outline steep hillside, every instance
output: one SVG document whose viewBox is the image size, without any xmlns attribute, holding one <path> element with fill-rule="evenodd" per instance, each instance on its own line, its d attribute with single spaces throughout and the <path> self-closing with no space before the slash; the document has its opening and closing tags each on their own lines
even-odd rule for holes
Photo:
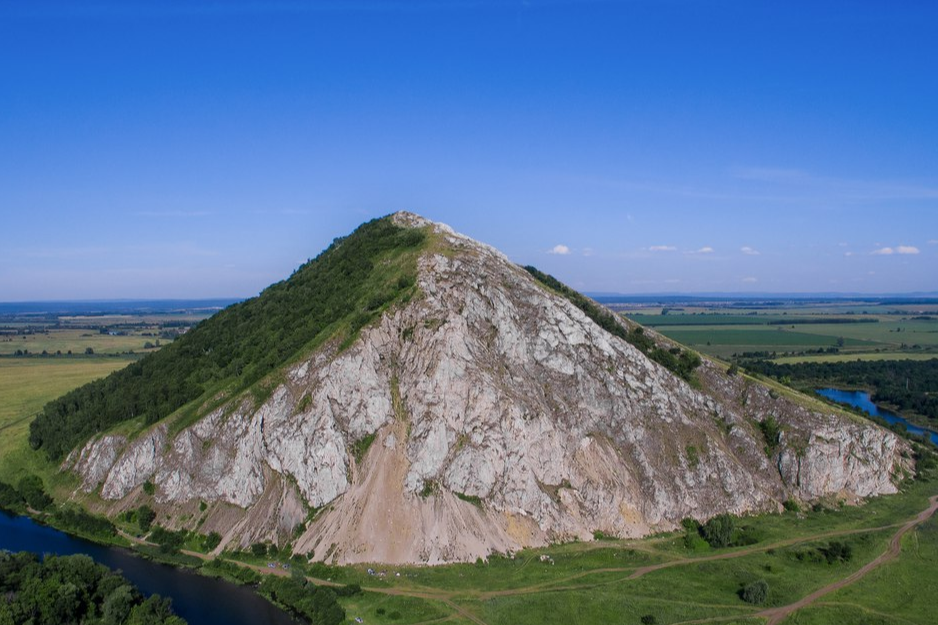
<svg viewBox="0 0 938 625">
<path fill-rule="evenodd" d="M 225 394 L 204 385 L 198 402 L 131 435 L 124 429 L 97 436 L 71 453 L 63 466 L 81 476 L 83 491 L 100 495 L 102 508 L 113 514 L 146 502 L 156 507 L 162 524 L 223 533 L 221 548 L 264 540 L 293 541 L 294 550 L 327 561 L 439 562 L 462 560 L 573 537 L 589 540 L 595 531 L 630 537 L 673 528 L 686 516 L 704 519 L 719 513 L 777 509 L 785 499 L 833 496 L 850 499 L 894 492 L 893 478 L 907 467 L 904 444 L 891 433 L 869 423 L 829 412 L 802 398 L 793 399 L 740 376 L 727 376 L 720 367 L 651 333 L 639 331 L 545 275 L 519 268 L 493 249 L 414 215 L 401 213 L 366 226 L 298 272 L 314 271 L 366 228 L 388 233 L 389 242 L 362 271 L 340 285 L 354 294 L 335 315 L 345 330 L 319 329 L 289 342 L 297 324 L 281 328 L 254 316 L 242 317 L 265 325 L 289 346 L 273 355 L 265 348 L 254 351 L 266 364 L 259 370 L 245 359 L 241 378 L 228 369 Z M 212 353 L 215 344 L 187 345 L 188 335 L 164 359 L 182 369 L 182 354 Z M 303 317 L 283 310 L 289 300 L 272 301 L 266 291 L 251 307 L 289 319 Z M 307 292 L 304 298 L 333 298 L 329 289 Z M 121 391 L 120 380 L 94 392 Z M 289 294 L 293 278 L 272 288 Z M 384 296 L 365 302 L 378 284 Z M 232 315 L 217 318 L 220 333 Z"/>
</svg>

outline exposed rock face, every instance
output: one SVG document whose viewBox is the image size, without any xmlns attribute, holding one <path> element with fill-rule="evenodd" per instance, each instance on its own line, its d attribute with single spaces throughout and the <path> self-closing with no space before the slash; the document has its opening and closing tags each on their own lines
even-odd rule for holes
<svg viewBox="0 0 938 625">
<path fill-rule="evenodd" d="M 774 510 L 789 496 L 811 499 L 831 494 L 851 498 L 895 492 L 894 476 L 903 464 L 904 444 L 891 433 L 867 422 L 805 408 L 739 376 L 729 377 L 707 360 L 699 370 L 702 390 L 696 390 L 624 341 L 604 331 L 567 300 L 548 291 L 497 251 L 412 214 L 394 216 L 399 225 L 432 229 L 437 242 L 419 261 L 420 296 L 384 315 L 344 352 L 330 343 L 284 372 L 283 381 L 259 408 L 244 400 L 218 409 L 174 436 L 164 423 L 133 440 L 104 435 L 71 456 L 67 464 L 82 476 L 82 488 L 127 506 L 148 479 L 157 486 L 156 500 L 168 510 L 200 501 L 213 503 L 202 526 L 224 532 L 226 541 L 244 544 L 267 538 L 285 540 L 304 516 L 299 498 L 321 511 L 294 543 L 294 550 L 334 562 L 440 562 L 464 560 L 575 536 L 589 541 L 594 530 L 625 537 L 673 528 L 685 517 L 707 518 L 717 513 Z M 771 415 L 784 426 L 778 451 L 769 458 L 757 422 Z M 374 441 L 357 460 L 354 443 L 373 435 Z"/>
</svg>

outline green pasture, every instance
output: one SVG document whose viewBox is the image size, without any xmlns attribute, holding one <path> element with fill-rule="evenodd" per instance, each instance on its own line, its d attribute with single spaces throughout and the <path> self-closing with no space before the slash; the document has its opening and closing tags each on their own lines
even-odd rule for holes
<svg viewBox="0 0 938 625">
<path fill-rule="evenodd" d="M 938 358 L 938 351 L 930 352 L 856 352 L 832 354 L 808 354 L 796 356 L 787 356 L 773 359 L 772 361 L 779 364 L 818 363 L 826 363 L 853 362 L 858 360 L 869 361 L 881 361 L 910 360 L 923 361 Z"/>
</svg>

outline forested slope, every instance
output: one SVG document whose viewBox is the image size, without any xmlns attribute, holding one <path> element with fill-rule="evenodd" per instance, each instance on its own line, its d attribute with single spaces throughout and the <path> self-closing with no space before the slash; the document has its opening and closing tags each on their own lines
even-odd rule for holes
<svg viewBox="0 0 938 625">
<path fill-rule="evenodd" d="M 414 285 L 415 259 L 426 237 L 420 230 L 400 228 L 384 217 L 364 224 L 348 237 L 338 239 L 318 257 L 298 268 L 290 278 L 266 288 L 259 296 L 234 305 L 203 322 L 169 346 L 102 379 L 79 388 L 47 404 L 30 427 L 30 445 L 35 449 L 41 449 L 53 460 L 60 459 L 79 443 L 128 419 L 141 419 L 148 424 L 157 422 L 186 404 L 212 392 L 238 392 L 248 388 L 310 344 L 333 335 L 340 328 L 353 334 L 378 314 L 388 303 L 410 291 Z"/>
</svg>

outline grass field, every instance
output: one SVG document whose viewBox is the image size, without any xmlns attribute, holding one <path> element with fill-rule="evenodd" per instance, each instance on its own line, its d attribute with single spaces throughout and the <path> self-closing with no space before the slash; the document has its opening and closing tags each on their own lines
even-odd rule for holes
<svg viewBox="0 0 938 625">
<path fill-rule="evenodd" d="M 125 366 L 133 360 L 126 358 L 108 357 L 104 358 L 8 358 L 0 359 L 0 475 L 4 481 L 14 482 L 28 471 L 51 477 L 55 467 L 50 467 L 41 456 L 32 452 L 27 444 L 29 423 L 32 416 L 42 408 L 44 404 L 70 390 Z"/>
</svg>

